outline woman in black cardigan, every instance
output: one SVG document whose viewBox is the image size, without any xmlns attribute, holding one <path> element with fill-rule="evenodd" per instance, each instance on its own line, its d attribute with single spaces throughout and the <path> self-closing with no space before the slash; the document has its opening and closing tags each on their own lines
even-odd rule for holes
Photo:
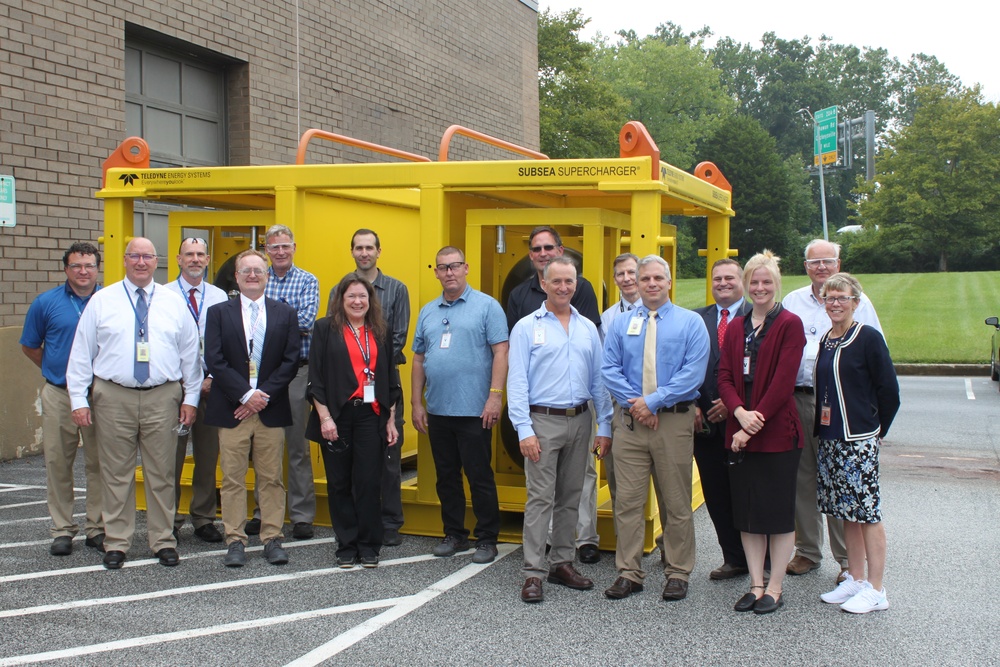
<svg viewBox="0 0 1000 667">
<path fill-rule="evenodd" d="M 398 374 L 394 363 L 391 337 L 372 285 L 353 271 L 343 278 L 336 290 L 337 299 L 329 316 L 315 323 L 309 364 L 309 395 L 314 407 L 307 425 L 306 436 L 320 444 L 326 473 L 329 511 L 337 539 L 337 564 L 343 568 L 352 568 L 359 560 L 363 567 L 372 568 L 378 565 L 383 536 L 380 490 L 385 448 L 397 445 L 394 411 L 400 391 Z"/>
<path fill-rule="evenodd" d="M 818 503 L 821 511 L 844 521 L 844 534 L 848 557 L 848 574 L 835 590 L 820 596 L 825 603 L 838 604 L 845 612 L 860 613 L 886 609 L 889 605 L 883 586 L 886 552 L 886 538 L 882 519 L 878 461 L 881 438 L 886 435 L 900 404 L 898 383 L 885 341 L 877 329 L 854 321 L 853 317 L 862 293 L 859 282 L 847 273 L 837 273 L 827 280 L 820 293 L 833 327 L 821 340 L 815 371 L 816 411 L 815 429 L 819 438 L 818 461 Z"/>
</svg>

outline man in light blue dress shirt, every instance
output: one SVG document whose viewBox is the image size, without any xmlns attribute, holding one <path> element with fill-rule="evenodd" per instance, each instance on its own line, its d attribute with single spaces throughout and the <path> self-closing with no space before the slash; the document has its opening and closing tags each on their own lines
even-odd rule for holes
<svg viewBox="0 0 1000 667">
<path fill-rule="evenodd" d="M 601 345 L 597 328 L 571 305 L 577 282 L 577 270 L 571 259 L 560 257 L 551 260 L 544 269 L 541 285 L 547 297 L 538 310 L 518 321 L 511 333 L 509 366 L 507 382 L 509 416 L 518 433 L 524 463 L 527 496 L 524 515 L 524 556 L 522 600 L 529 603 L 543 600 L 542 579 L 578 590 L 591 589 L 594 583 L 573 568 L 575 530 L 593 428 L 588 402 L 594 400 L 599 430 L 593 446 L 601 457 L 610 447 L 612 407 L 600 375 Z M 545 565 L 545 546 L 550 520 L 552 524 L 549 564 Z"/>
</svg>

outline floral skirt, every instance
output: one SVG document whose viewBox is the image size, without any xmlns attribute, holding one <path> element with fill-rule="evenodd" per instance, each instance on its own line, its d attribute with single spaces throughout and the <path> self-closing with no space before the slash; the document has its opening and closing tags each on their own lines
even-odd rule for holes
<svg viewBox="0 0 1000 667">
<path fill-rule="evenodd" d="M 879 441 L 876 436 L 865 440 L 853 441 L 819 439 L 817 501 L 820 511 L 837 518 L 858 523 L 877 523 L 882 521 L 881 500 L 879 485 Z"/>
</svg>

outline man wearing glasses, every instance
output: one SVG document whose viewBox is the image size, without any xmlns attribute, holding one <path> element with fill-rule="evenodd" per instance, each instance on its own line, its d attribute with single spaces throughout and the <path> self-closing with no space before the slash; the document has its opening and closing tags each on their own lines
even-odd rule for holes
<svg viewBox="0 0 1000 667">
<path fill-rule="evenodd" d="M 296 539 L 310 539 L 314 536 L 315 501 L 314 480 L 309 445 L 305 438 L 305 428 L 309 410 L 309 404 L 306 393 L 308 377 L 308 360 L 312 331 L 318 310 L 319 298 L 318 281 L 314 275 L 294 265 L 293 260 L 296 250 L 293 232 L 285 225 L 274 225 L 267 230 L 265 248 L 272 265 L 269 269 L 265 295 L 269 298 L 291 306 L 296 310 L 299 327 L 300 348 L 297 374 L 289 387 L 289 393 L 293 422 L 284 430 L 288 457 L 288 472 L 287 507 L 292 526 L 292 537 Z M 246 533 L 252 535 L 259 533 L 261 525 L 260 510 L 256 508 L 253 519 L 247 523 Z"/>
<path fill-rule="evenodd" d="M 178 424 L 190 427 L 196 416 L 203 377 L 198 350 L 198 330 L 181 297 L 152 281 L 157 263 L 156 249 L 150 240 L 136 236 L 127 245 L 125 255 L 125 279 L 95 293 L 79 320 L 66 373 L 74 423 L 81 428 L 95 423 L 101 465 L 103 513 L 106 531 L 104 565 L 109 570 L 122 568 L 135 531 L 135 470 L 137 453 L 141 453 L 147 509 L 148 545 L 163 566 L 176 566 L 179 561 L 173 529 L 176 508 L 175 477 Z"/>
<path fill-rule="evenodd" d="M 798 316 L 803 322 L 806 343 L 796 381 L 795 399 L 804 434 L 804 447 L 801 455 L 797 479 L 795 516 L 796 554 L 786 567 L 787 574 L 800 575 L 819 568 L 822 555 L 824 515 L 819 512 L 817 504 L 817 463 L 818 437 L 814 435 L 815 403 L 813 372 L 821 338 L 832 327 L 819 291 L 829 277 L 840 271 L 840 245 L 821 239 L 815 239 L 806 246 L 804 266 L 812 284 L 793 291 L 786 295 L 782 302 L 783 307 Z M 840 566 L 839 583 L 847 572 L 847 555 L 841 520 L 826 516 L 831 552 Z M 854 319 L 882 331 L 874 306 L 866 294 L 862 294 Z"/>
<path fill-rule="evenodd" d="M 524 464 L 527 497 L 524 514 L 524 555 L 522 601 L 532 603 L 543 600 L 542 579 L 577 590 L 592 589 L 593 581 L 581 575 L 572 565 L 575 554 L 575 536 L 584 472 L 591 454 L 591 441 L 595 453 L 603 457 L 611 446 L 611 402 L 600 375 L 602 355 L 600 337 L 596 328 L 570 305 L 576 287 L 577 271 L 572 259 L 561 257 L 550 260 L 543 273 L 542 285 L 548 297 L 538 310 L 519 321 L 511 332 L 508 389 L 510 418 L 517 431 Z M 587 404 L 593 400 L 598 424 L 597 437 L 592 439 L 594 415 Z M 551 549 L 546 566 L 545 547 L 551 521 Z"/>
<path fill-rule="evenodd" d="M 662 594 L 663 600 L 680 600 L 687 596 L 689 577 L 695 562 L 694 526 L 691 508 L 694 404 L 705 376 L 711 344 L 704 323 L 697 314 L 672 304 L 668 296 L 671 283 L 668 263 L 657 255 L 649 255 L 638 262 L 638 284 L 643 303 L 633 316 L 616 318 L 606 336 L 602 372 L 606 387 L 618 404 L 616 419 L 623 420 L 614 440 L 617 492 L 614 510 L 617 535 L 617 579 L 604 593 L 610 599 L 621 599 L 643 590 L 646 572 L 641 568 L 644 531 L 643 510 L 648 492 L 651 465 L 659 482 L 667 512 L 664 546 L 666 583 Z"/>
<path fill-rule="evenodd" d="M 466 502 L 462 478 L 463 469 L 469 482 L 473 510 L 476 517 L 476 552 L 471 560 L 480 564 L 492 562 L 497 554 L 496 543 L 500 527 L 500 516 L 496 485 L 491 465 L 492 431 L 500 416 L 508 358 L 508 333 L 502 308 L 495 299 L 467 285 L 468 266 L 460 249 L 448 245 L 437 253 L 434 272 L 443 287 L 442 296 L 424 305 L 418 316 L 412 346 L 411 404 L 414 424 L 418 431 L 428 435 L 437 475 L 437 491 L 440 502 L 445 538 L 432 551 L 436 557 L 449 557 L 469 549 L 469 532 L 465 527 Z"/>
<path fill-rule="evenodd" d="M 218 430 L 204 423 L 205 399 L 211 387 L 212 377 L 207 374 L 202 383 L 198 413 L 189 433 L 178 434 L 175 485 L 178 508 L 181 496 L 181 476 L 190 436 L 194 461 L 189 509 L 195 536 L 208 543 L 222 542 L 223 538 L 214 523 L 217 511 L 216 492 L 216 471 L 219 453 Z M 205 312 L 210 306 L 228 301 L 227 293 L 204 280 L 210 259 L 207 242 L 200 238 L 183 239 L 176 258 L 181 273 L 177 279 L 166 284 L 165 288 L 180 295 L 187 305 L 187 309 L 199 330 L 199 356 L 204 371 Z M 178 512 L 174 521 L 175 538 L 184 524 L 184 516 Z"/>
<path fill-rule="evenodd" d="M 553 259 L 565 255 L 559 232 L 548 226 L 540 226 L 533 229 L 529 236 L 529 255 L 534 271 L 529 279 L 512 290 L 508 298 L 506 309 L 508 331 L 512 330 L 515 324 L 524 317 L 537 311 L 546 298 L 546 294 L 541 285 L 542 274 L 547 264 Z M 596 563 L 600 561 L 599 538 L 597 531 L 597 475 L 593 458 L 588 457 L 583 490 L 580 501 L 577 540 L 579 558 L 582 563 Z M 603 337 L 601 314 L 593 286 L 582 276 L 578 276 L 576 290 L 571 303 L 580 315 L 592 321 Z"/>
<path fill-rule="evenodd" d="M 48 508 L 52 519 L 50 553 L 58 557 L 72 553 L 73 538 L 79 530 L 73 517 L 74 489 L 73 467 L 82 436 L 87 489 L 86 499 L 85 544 L 102 551 L 105 536 L 102 516 L 100 466 L 93 425 L 79 427 L 72 421 L 69 395 L 66 388 L 66 368 L 77 324 L 92 295 L 100 288 L 97 282 L 100 260 L 98 249 L 90 243 L 79 242 L 71 245 L 63 257 L 66 282 L 39 295 L 28 309 L 20 341 L 24 354 L 41 369 L 45 382 L 40 393 L 43 421 L 43 448 L 46 470 Z"/>
</svg>

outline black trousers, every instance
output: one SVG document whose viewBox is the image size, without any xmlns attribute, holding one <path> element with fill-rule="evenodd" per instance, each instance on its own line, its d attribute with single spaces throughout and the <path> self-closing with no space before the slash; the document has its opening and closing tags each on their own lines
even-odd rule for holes
<svg viewBox="0 0 1000 667">
<path fill-rule="evenodd" d="M 339 438 L 332 446 L 324 442 L 321 447 L 327 479 L 327 491 L 330 515 L 337 540 L 337 556 L 343 558 L 362 556 L 378 556 L 382 545 L 383 531 L 381 512 L 381 482 L 385 450 L 379 428 L 379 418 L 369 404 L 354 405 L 349 403 L 343 407 L 336 422 Z"/>
<path fill-rule="evenodd" d="M 443 527 L 446 535 L 467 538 L 470 532 L 465 528 L 466 500 L 462 480 L 463 469 L 469 481 L 473 510 L 476 517 L 475 536 L 478 544 L 496 544 L 500 526 L 500 516 L 497 492 L 491 461 L 492 430 L 483 428 L 481 417 L 453 417 L 428 414 L 428 433 L 437 476 L 436 490 L 441 504 Z"/>
<path fill-rule="evenodd" d="M 735 566 L 746 567 L 746 559 L 739 531 L 734 526 L 729 474 L 727 467 L 728 450 L 724 446 L 724 425 L 714 425 L 712 436 L 696 435 L 694 439 L 694 457 L 697 462 L 707 509 L 716 531 L 724 562 Z"/>
</svg>

